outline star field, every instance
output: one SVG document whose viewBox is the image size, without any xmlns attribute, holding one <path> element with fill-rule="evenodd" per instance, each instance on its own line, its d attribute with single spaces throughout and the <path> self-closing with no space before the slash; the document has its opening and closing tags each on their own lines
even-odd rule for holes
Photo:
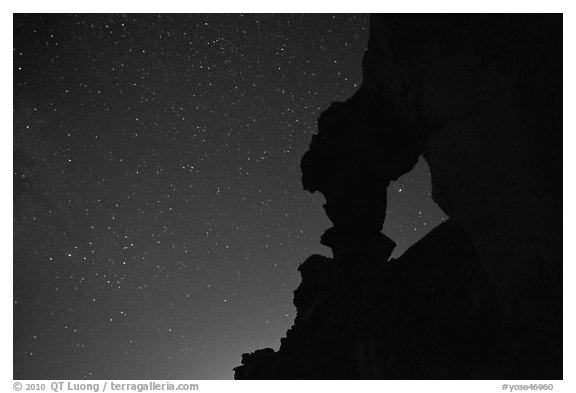
<svg viewBox="0 0 576 393">
<path fill-rule="evenodd" d="M 333 101 L 347 99 L 361 83 L 361 59 L 369 36 L 367 15 L 83 15 L 14 15 L 14 378 L 21 379 L 45 378 L 174 379 L 230 378 L 243 353 L 267 346 L 276 348 L 293 320 L 292 291 L 299 285 L 297 266 L 313 253 L 329 253 L 318 242 L 323 231 L 332 225 L 323 213 L 321 195 L 311 195 L 301 189 L 299 163 L 316 129 L 316 118 Z M 445 218 L 431 200 L 428 168 L 423 162 L 389 188 L 388 215 L 384 232 L 399 243 L 396 256 Z"/>
</svg>

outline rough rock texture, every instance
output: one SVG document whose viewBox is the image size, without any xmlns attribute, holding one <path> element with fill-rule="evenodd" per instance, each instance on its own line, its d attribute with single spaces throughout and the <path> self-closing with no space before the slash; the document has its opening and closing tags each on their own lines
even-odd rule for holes
<svg viewBox="0 0 576 393">
<path fill-rule="evenodd" d="M 318 120 L 319 131 L 302 161 L 304 189 L 321 192 L 326 198 L 325 210 L 334 225 L 322 237 L 321 242 L 333 249 L 333 259 L 314 255 L 300 267 L 303 282 L 295 294 L 298 315 L 277 353 L 269 349 L 242 356 L 242 366 L 235 369 L 237 378 L 382 378 L 468 378 L 561 379 L 562 375 L 562 15 L 509 15 L 410 15 L 372 16 L 369 46 L 363 60 L 363 82 L 356 94 L 344 103 L 334 103 Z M 380 232 L 386 211 L 386 188 L 390 181 L 409 171 L 422 153 L 431 168 L 433 198 L 452 219 L 437 228 L 396 260 L 388 261 L 395 244 Z"/>
<path fill-rule="evenodd" d="M 301 265 L 302 281 L 295 293 L 294 301 L 298 314 L 294 325 L 282 341 L 278 352 L 268 349 L 242 356 L 243 365 L 235 369 L 237 379 L 423 379 L 471 378 L 501 356 L 503 352 L 500 324 L 501 314 L 490 285 L 476 257 L 471 243 L 463 231 L 453 222 L 445 222 L 435 229 L 397 260 L 387 261 L 374 254 L 374 263 L 356 287 L 329 287 L 331 270 L 335 265 L 326 257 L 312 256 Z"/>
</svg>

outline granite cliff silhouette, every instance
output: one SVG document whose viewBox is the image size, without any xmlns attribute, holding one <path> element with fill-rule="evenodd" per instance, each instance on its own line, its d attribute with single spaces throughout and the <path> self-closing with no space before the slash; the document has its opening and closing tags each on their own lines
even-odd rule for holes
<svg viewBox="0 0 576 393">
<path fill-rule="evenodd" d="M 318 130 L 301 162 L 303 189 L 325 195 L 325 212 L 334 225 L 324 233 L 320 242 L 332 249 L 333 258 L 313 254 L 299 267 L 303 280 L 293 295 L 298 314 L 277 352 L 269 348 L 242 355 L 242 365 L 235 368 L 235 379 L 562 379 L 562 15 L 502 15 L 372 15 L 370 22 L 370 39 L 362 63 L 364 80 L 358 91 L 345 102 L 334 103 L 318 118 Z M 421 155 L 430 164 L 433 199 L 451 219 L 440 225 L 396 259 L 390 259 L 395 243 L 381 232 L 386 212 L 386 190 L 389 182 L 410 171 Z"/>
</svg>

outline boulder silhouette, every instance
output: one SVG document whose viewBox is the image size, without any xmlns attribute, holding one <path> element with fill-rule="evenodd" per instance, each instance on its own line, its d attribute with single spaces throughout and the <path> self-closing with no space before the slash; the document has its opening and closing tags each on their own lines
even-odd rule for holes
<svg viewBox="0 0 576 393">
<path fill-rule="evenodd" d="M 318 118 L 318 131 L 301 161 L 303 189 L 324 194 L 326 213 L 334 225 L 321 237 L 321 242 L 332 249 L 333 257 L 312 256 L 300 267 L 302 282 L 295 294 L 297 317 L 277 351 L 267 350 L 265 357 L 248 356 L 234 372 L 237 379 L 562 379 L 562 15 L 371 15 L 369 45 L 362 61 L 363 83 L 348 101 L 335 103 Z M 421 154 L 429 164 L 432 181 L 432 197 L 451 219 L 437 227 L 397 259 L 389 259 L 395 244 L 381 232 L 386 212 L 386 190 L 390 182 L 410 170 Z"/>
</svg>

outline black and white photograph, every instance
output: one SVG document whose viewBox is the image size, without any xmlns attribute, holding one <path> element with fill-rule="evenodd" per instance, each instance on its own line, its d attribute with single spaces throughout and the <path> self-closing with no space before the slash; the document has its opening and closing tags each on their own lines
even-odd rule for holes
<svg viewBox="0 0 576 393">
<path fill-rule="evenodd" d="M 202 390 L 206 380 L 376 380 L 373 390 L 386 389 L 385 381 L 493 381 L 490 391 L 561 390 L 565 374 L 564 311 L 574 306 L 564 298 L 563 209 L 563 115 L 564 13 L 447 13 L 387 13 L 383 3 L 361 12 L 333 12 L 327 3 L 324 12 L 235 12 L 196 12 L 190 3 L 188 12 L 12 12 L 12 138 L 4 143 L 12 172 L 11 232 L 12 300 L 12 376 L 6 390 L 87 391 L 121 390 L 114 380 L 172 381 L 174 390 Z M 35 380 L 76 382 L 60 385 L 28 384 Z"/>
</svg>

